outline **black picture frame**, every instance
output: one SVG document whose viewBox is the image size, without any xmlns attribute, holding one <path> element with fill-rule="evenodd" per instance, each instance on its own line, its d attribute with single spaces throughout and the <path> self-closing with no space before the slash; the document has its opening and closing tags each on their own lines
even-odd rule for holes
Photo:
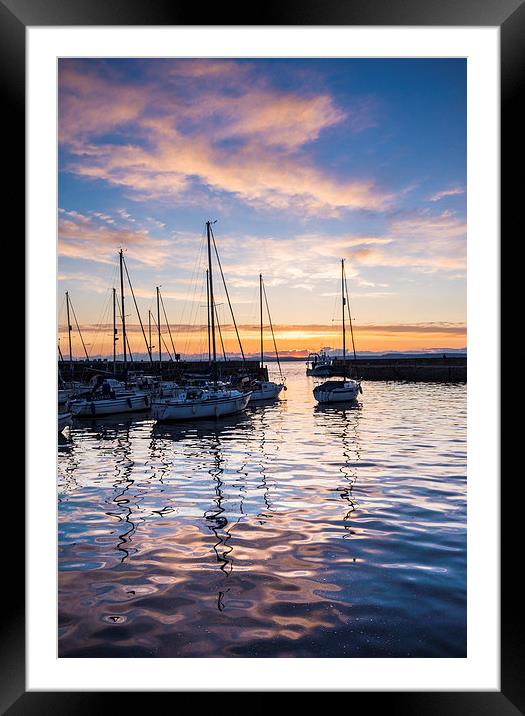
<svg viewBox="0 0 525 716">
<path fill-rule="evenodd" d="M 25 211 L 25 32 L 27 26 L 109 25 L 381 25 L 499 26 L 501 40 L 501 233 L 523 225 L 517 215 L 523 204 L 519 182 L 513 171 L 518 163 L 519 174 L 523 174 L 523 121 L 519 101 L 524 98 L 525 36 L 525 0 L 329 0 L 322 3 L 315 0 L 289 0 L 277 3 L 273 0 L 242 10 L 237 3 L 202 6 L 173 0 L 0 0 L 0 73 L 3 93 L 4 142 L 14 151 L 9 165 L 9 204 L 18 216 L 16 240 L 19 249 L 25 246 L 21 236 Z M 515 548 L 522 543 L 520 522 L 522 501 L 517 493 L 517 485 L 501 485 L 501 692 L 353 692 L 348 707 L 354 709 L 362 705 L 400 714 L 437 715 L 467 714 L 508 716 L 525 712 L 523 649 L 524 639 L 520 566 Z M 25 679 L 24 538 L 18 533 L 15 547 L 7 547 L 3 553 L 5 587 L 2 591 L 2 625 L 0 641 L 0 711 L 13 716 L 32 714 L 94 714 L 97 710 L 122 706 L 123 692 L 26 692 Z M 185 711 L 214 700 L 214 707 L 218 706 L 216 694 L 182 692 L 177 694 L 175 708 Z M 25 499 L 23 479 L 19 469 L 4 473 L 11 505 L 24 505 Z M 273 693 L 265 692 L 250 700 L 250 712 L 261 713 L 273 702 Z M 131 696 L 136 710 L 157 694 L 133 692 Z M 487 540 L 499 537 L 491 525 L 497 505 L 487 510 Z M 307 695 L 310 708 L 316 708 L 327 693 Z"/>
</svg>

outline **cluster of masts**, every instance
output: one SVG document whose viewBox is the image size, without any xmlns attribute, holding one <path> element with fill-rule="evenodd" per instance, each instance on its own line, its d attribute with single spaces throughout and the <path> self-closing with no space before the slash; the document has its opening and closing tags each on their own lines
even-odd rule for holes
<svg viewBox="0 0 525 716">
<path fill-rule="evenodd" d="M 157 380 L 139 382 L 135 385 L 128 385 L 128 352 L 131 357 L 126 331 L 124 276 L 125 272 L 151 363 L 153 364 L 152 325 L 152 311 L 148 311 L 148 337 L 142 321 L 122 249 L 119 250 L 120 286 L 120 305 L 118 305 L 116 288 L 113 288 L 113 353 L 114 378 L 95 376 L 88 387 L 76 395 L 74 387 L 63 391 L 64 415 L 89 417 L 150 409 L 153 416 L 158 421 L 191 420 L 198 418 L 217 418 L 244 410 L 251 401 L 277 399 L 285 387 L 263 277 L 259 273 L 260 339 L 261 369 L 264 361 L 263 328 L 263 302 L 267 310 L 281 381 L 277 382 L 266 380 L 251 380 L 244 375 L 226 384 L 218 379 L 216 328 L 224 351 L 215 302 L 212 255 L 216 257 L 243 361 L 245 357 L 213 233 L 211 221 L 206 221 L 206 229 L 208 266 L 206 272 L 208 343 L 208 355 L 211 368 L 211 380 L 195 384 L 181 386 L 173 381 L 163 381 L 161 376 L 162 360 L 161 307 L 164 315 L 174 354 L 175 348 L 160 289 L 156 286 L 156 295 L 159 372 Z M 328 381 L 314 388 L 313 393 L 316 400 L 321 403 L 345 402 L 355 400 L 361 389 L 360 381 L 346 377 L 346 311 L 348 314 L 354 357 L 356 357 L 346 280 L 344 258 L 341 262 L 342 331 L 343 349 L 343 379 Z M 69 348 L 69 355 L 72 368 L 71 311 L 80 335 L 86 358 L 89 357 L 68 292 L 66 292 Z M 118 329 L 117 324 L 117 305 L 120 311 L 122 330 L 123 382 L 116 379 Z"/>
</svg>

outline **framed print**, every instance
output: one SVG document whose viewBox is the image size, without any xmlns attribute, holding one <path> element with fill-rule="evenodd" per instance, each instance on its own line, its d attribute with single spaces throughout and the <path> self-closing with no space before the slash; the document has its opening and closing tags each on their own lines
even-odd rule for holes
<svg viewBox="0 0 525 716">
<path fill-rule="evenodd" d="M 1 0 L 2 48 L 8 144 L 18 149 L 9 165 L 10 197 L 25 203 L 27 300 L 26 482 L 8 486 L 25 509 L 25 568 L 20 538 L 7 552 L 8 574 L 2 643 L 2 710 L 10 714 L 91 712 L 124 695 L 176 691 L 186 705 L 224 692 L 255 691 L 261 712 L 275 692 L 344 692 L 405 713 L 525 713 L 519 595 L 513 578 L 520 500 L 500 484 L 499 276 L 501 218 L 509 222 L 520 203 L 509 169 L 523 143 L 518 129 L 525 12 L 519 0 L 475 3 L 363 3 L 266 7 L 253 19 L 211 9 L 207 22 L 183 5 L 47 3 Z"/>
</svg>

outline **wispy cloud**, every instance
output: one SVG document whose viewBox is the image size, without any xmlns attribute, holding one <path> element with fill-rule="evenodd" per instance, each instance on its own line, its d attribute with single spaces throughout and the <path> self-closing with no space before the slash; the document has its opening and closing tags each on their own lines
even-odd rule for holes
<svg viewBox="0 0 525 716">
<path fill-rule="evenodd" d="M 160 73 L 156 81 L 131 84 L 122 83 L 120 78 L 78 61 L 60 61 L 60 142 L 69 154 L 65 169 L 78 175 L 125 188 L 136 199 L 166 198 L 190 200 L 202 190 L 225 193 L 254 206 L 279 210 L 292 209 L 308 213 L 334 215 L 349 209 L 381 209 L 393 198 L 390 194 L 378 188 L 370 177 L 343 180 L 316 166 L 302 150 L 326 130 L 347 120 L 349 114 L 336 105 L 330 95 L 278 90 L 265 84 L 246 65 L 239 69 L 234 63 L 190 62 L 185 72 L 183 62 L 176 63 L 177 72 Z M 357 107 L 349 120 L 349 132 L 360 127 Z M 216 81 L 218 74 L 229 78 L 230 84 L 219 86 Z"/>
<path fill-rule="evenodd" d="M 460 195 L 464 194 L 466 190 L 464 187 L 457 186 L 452 188 L 447 189 L 437 192 L 433 194 L 429 197 L 429 201 L 435 202 L 440 200 L 446 197 Z"/>
<path fill-rule="evenodd" d="M 120 247 L 133 249 L 133 261 L 150 266 L 157 266 L 167 260 L 170 254 L 169 249 L 169 242 L 165 239 L 159 239 L 149 236 L 147 230 L 132 231 L 128 229 L 116 226 L 110 226 L 105 218 L 99 212 L 95 212 L 92 217 L 69 211 L 60 211 L 58 221 L 58 248 L 59 256 L 93 261 L 99 263 L 114 263 L 116 259 L 116 252 Z"/>
<path fill-rule="evenodd" d="M 203 221 L 217 217 L 217 242 L 226 279 L 238 322 L 248 327 L 258 316 L 258 273 L 263 273 L 274 321 L 282 327 L 281 339 L 291 351 L 337 342 L 326 329 L 294 330 L 303 320 L 321 324 L 339 313 L 340 258 L 345 258 L 353 309 L 370 345 L 449 345 L 464 340 L 459 333 L 450 336 L 423 330 L 380 332 L 391 320 L 460 319 L 465 315 L 466 231 L 461 143 L 455 143 L 464 124 L 463 83 L 464 63 L 441 62 L 387 63 L 388 86 L 375 61 L 331 60 L 121 59 L 59 60 L 60 209 L 58 217 L 61 290 L 70 290 L 81 320 L 96 322 L 104 313 L 118 269 L 117 250 L 124 247 L 140 311 L 150 308 L 156 285 L 161 284 L 170 317 L 180 325 L 204 320 L 206 251 Z M 219 271 L 215 272 L 215 289 L 221 322 L 230 319 Z M 428 90 L 429 63 L 436 92 L 421 106 L 418 92 Z M 444 107 L 447 113 L 446 127 L 439 122 Z"/>
</svg>

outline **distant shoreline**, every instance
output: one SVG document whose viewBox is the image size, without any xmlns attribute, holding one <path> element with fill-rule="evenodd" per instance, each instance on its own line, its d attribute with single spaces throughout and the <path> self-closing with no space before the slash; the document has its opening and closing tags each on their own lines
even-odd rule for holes
<svg viewBox="0 0 525 716">
<path fill-rule="evenodd" d="M 357 353 L 357 360 L 382 360 L 387 359 L 404 360 L 447 358 L 447 359 L 456 358 L 467 359 L 467 351 L 452 351 L 444 349 L 443 351 L 427 352 L 403 352 L 367 353 L 365 352 Z M 73 357 L 73 362 L 100 362 L 101 363 L 112 362 L 112 356 L 98 356 L 92 358 L 88 361 L 84 358 L 77 357 Z M 279 356 L 279 362 L 301 362 L 306 363 L 308 356 Z M 190 356 L 181 356 L 181 363 L 188 362 L 192 363 L 197 362 L 207 363 L 209 359 Z M 143 363 L 149 361 L 148 355 L 141 355 L 135 357 L 133 362 Z M 263 361 L 269 363 L 277 362 L 275 355 L 267 356 L 265 354 Z M 250 356 L 246 357 L 246 362 L 260 362 L 260 357 Z M 242 361 L 241 356 L 237 355 L 230 355 L 227 360 L 230 361 Z M 329 357 L 339 360 L 341 359 L 341 355 L 336 354 Z M 347 354 L 347 361 L 353 361 L 353 356 Z M 222 356 L 217 362 L 224 362 Z M 122 358 L 117 358 L 117 362 L 121 362 Z M 63 363 L 68 364 L 67 357 Z M 163 362 L 169 362 L 165 358 Z"/>
</svg>

